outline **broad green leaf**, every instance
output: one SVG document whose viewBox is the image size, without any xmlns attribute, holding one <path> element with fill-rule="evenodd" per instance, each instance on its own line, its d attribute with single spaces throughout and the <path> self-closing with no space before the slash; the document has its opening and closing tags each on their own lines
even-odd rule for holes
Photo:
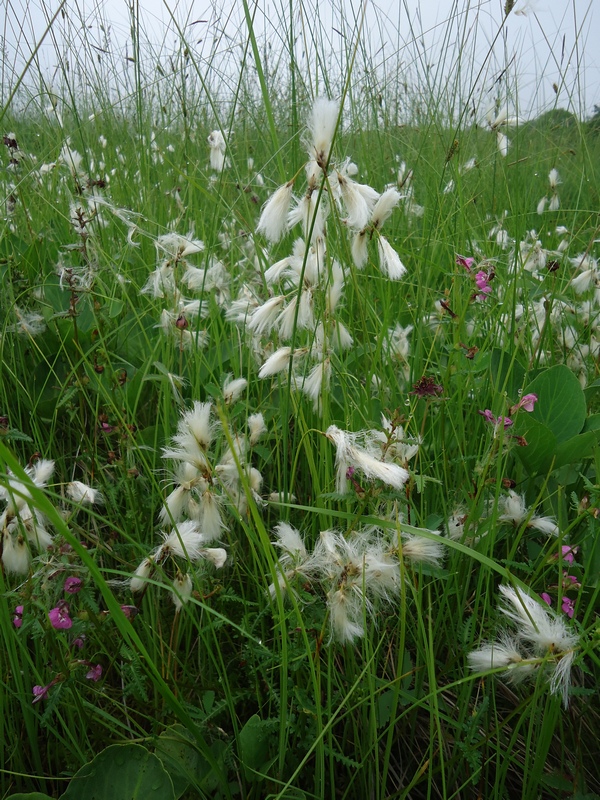
<svg viewBox="0 0 600 800">
<path fill-rule="evenodd" d="M 248 781 L 257 780 L 259 777 L 256 773 L 261 771 L 268 759 L 269 743 L 269 732 L 264 722 L 255 714 L 245 724 L 239 735 L 239 752 L 241 760 L 245 770 L 246 777 Z"/>
<path fill-rule="evenodd" d="M 187 789 L 192 781 L 196 780 L 203 774 L 210 772 L 210 764 L 200 755 L 195 747 L 193 738 L 181 724 L 174 724 L 160 735 L 156 744 L 155 753 L 160 759 L 171 778 L 176 799 L 180 797 Z"/>
<path fill-rule="evenodd" d="M 592 430 L 573 437 L 557 446 L 556 451 L 556 459 L 554 467 L 557 468 L 567 464 L 571 464 L 576 463 L 587 457 L 591 456 L 600 438 L 600 430 Z"/>
<path fill-rule="evenodd" d="M 531 414 L 521 416 L 515 429 L 517 433 L 525 438 L 527 445 L 515 448 L 516 453 L 531 476 L 541 472 L 546 472 L 551 469 L 557 446 L 556 438 L 549 427 L 537 421 Z"/>
<path fill-rule="evenodd" d="M 523 394 L 535 393 L 539 399 L 530 415 L 536 421 L 545 425 L 552 433 L 559 444 L 580 433 L 584 425 L 586 416 L 586 403 L 584 394 L 578 380 L 570 369 L 564 365 L 556 365 L 538 375 L 527 387 Z"/>
<path fill-rule="evenodd" d="M 584 426 L 581 432 L 584 433 L 588 431 L 600 431 L 600 414 L 593 414 L 586 418 Z"/>
<path fill-rule="evenodd" d="M 31 793 L 19 793 L 13 794 L 7 797 L 6 800 L 53 800 L 49 795 L 39 792 L 33 792 Z"/>
<path fill-rule="evenodd" d="M 171 779 L 159 758 L 139 744 L 110 745 L 75 774 L 61 800 L 176 800 Z"/>
</svg>

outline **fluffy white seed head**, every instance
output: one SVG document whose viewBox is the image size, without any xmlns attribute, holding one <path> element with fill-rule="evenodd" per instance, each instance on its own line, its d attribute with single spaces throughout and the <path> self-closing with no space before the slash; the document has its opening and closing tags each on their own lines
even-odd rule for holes
<svg viewBox="0 0 600 800">
<path fill-rule="evenodd" d="M 249 416 L 247 420 L 249 436 L 249 443 L 251 447 L 255 445 L 259 441 L 263 434 L 267 432 L 267 428 L 262 413 L 258 413 Z"/>
<path fill-rule="evenodd" d="M 155 565 L 151 558 L 147 557 L 139 565 L 130 581 L 130 590 L 134 593 L 141 591 L 144 589 L 147 583 L 147 579 L 152 575 Z"/>
<path fill-rule="evenodd" d="M 288 523 L 282 522 L 273 528 L 278 540 L 272 543 L 279 547 L 295 560 L 303 561 L 309 556 L 300 533 Z"/>
<path fill-rule="evenodd" d="M 187 560 L 196 561 L 200 556 L 200 551 L 206 540 L 199 529 L 198 523 L 194 521 L 182 521 L 171 532 L 162 534 L 164 542 L 160 549 L 162 555 L 173 555 Z"/>
<path fill-rule="evenodd" d="M 266 378 L 288 369 L 291 356 L 292 356 L 292 348 L 287 346 L 279 349 L 272 354 L 265 362 L 259 370 L 259 378 Z"/>
<path fill-rule="evenodd" d="M 201 551 L 201 556 L 213 564 L 218 569 L 222 568 L 226 562 L 227 558 L 227 551 L 223 548 L 206 548 Z"/>
<path fill-rule="evenodd" d="M 328 160 L 337 124 L 339 111 L 339 104 L 335 101 L 323 97 L 315 98 L 308 124 L 312 139 L 309 155 L 314 158 L 320 167 L 324 167 Z"/>
<path fill-rule="evenodd" d="M 29 570 L 29 550 L 21 533 L 14 537 L 11 533 L 5 530 L 3 536 L 3 543 L 2 560 L 5 570 L 9 573 L 13 573 L 21 575 L 26 575 Z"/>
<path fill-rule="evenodd" d="M 223 397 L 226 405 L 231 405 L 239 399 L 247 387 L 248 383 L 247 379 L 241 378 L 234 379 L 230 374 L 225 379 L 223 386 Z"/>
<path fill-rule="evenodd" d="M 191 576 L 187 574 L 178 573 L 173 582 L 172 598 L 177 611 L 180 611 L 181 607 L 190 600 L 192 593 L 193 586 Z"/>
<path fill-rule="evenodd" d="M 257 227 L 257 232 L 263 233 L 268 240 L 274 243 L 280 240 L 288 228 L 288 213 L 292 199 L 293 186 L 293 182 L 289 182 L 278 188 L 272 196 L 268 199 L 263 208 L 261 214 Z"/>
<path fill-rule="evenodd" d="M 406 274 L 407 270 L 396 251 L 391 246 L 385 237 L 379 235 L 378 242 L 378 247 L 380 262 L 380 268 L 383 274 L 393 280 L 399 280 Z"/>
<path fill-rule="evenodd" d="M 66 492 L 68 497 L 76 503 L 83 504 L 101 504 L 103 501 L 103 497 L 99 491 L 79 481 L 74 481 L 66 485 Z"/>
<path fill-rule="evenodd" d="M 401 199 L 401 195 L 395 188 L 389 188 L 378 199 L 373 209 L 371 217 L 371 224 L 375 227 L 379 229 L 388 218 Z"/>
</svg>

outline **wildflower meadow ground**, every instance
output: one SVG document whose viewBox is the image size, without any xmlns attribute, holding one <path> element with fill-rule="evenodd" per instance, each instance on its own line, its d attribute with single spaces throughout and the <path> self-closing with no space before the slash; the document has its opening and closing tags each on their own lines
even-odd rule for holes
<svg viewBox="0 0 600 800">
<path fill-rule="evenodd" d="M 2 798 L 176 799 L 443 798 L 599 798 L 600 486 L 600 114 L 580 110 L 575 88 L 560 84 L 554 102 L 524 113 L 512 53 L 492 63 L 492 45 L 477 75 L 467 67 L 474 35 L 459 10 L 448 22 L 444 80 L 420 62 L 417 34 L 391 54 L 372 49 L 363 16 L 348 14 L 339 38 L 310 4 L 281 8 L 279 22 L 264 32 L 246 0 L 235 39 L 212 22 L 205 40 L 171 16 L 176 45 L 153 45 L 134 6 L 127 49 L 116 46 L 107 20 L 85 18 L 64 2 L 39 37 L 19 39 L 14 61 L 4 52 L 0 179 L 0 578 L 1 682 L 0 788 Z M 529 5 L 507 3 L 497 18 L 497 39 Z M 52 44 L 56 68 L 50 77 L 40 61 L 43 42 Z"/>
</svg>

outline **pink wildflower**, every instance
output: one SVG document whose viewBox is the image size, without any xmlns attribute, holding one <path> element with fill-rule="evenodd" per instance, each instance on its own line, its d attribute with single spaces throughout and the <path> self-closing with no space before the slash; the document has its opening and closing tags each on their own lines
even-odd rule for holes
<svg viewBox="0 0 600 800">
<path fill-rule="evenodd" d="M 69 604 L 61 600 L 57 606 L 48 612 L 48 616 L 52 625 L 55 629 L 62 630 L 70 629 L 73 623 L 69 615 Z"/>
<path fill-rule="evenodd" d="M 562 610 L 568 617 L 572 619 L 574 615 L 574 607 L 575 603 L 573 599 L 567 597 L 563 597 L 561 606 Z"/>
<path fill-rule="evenodd" d="M 102 675 L 102 666 L 99 664 L 95 665 L 92 665 L 89 671 L 85 675 L 86 679 L 96 682 L 99 680 Z"/>
<path fill-rule="evenodd" d="M 485 420 L 497 426 L 503 426 L 505 430 L 513 425 L 513 421 L 508 417 L 500 416 L 496 418 L 488 408 L 484 410 L 478 410 L 478 413 L 483 416 Z"/>
<path fill-rule="evenodd" d="M 456 254 L 455 259 L 457 265 L 465 267 L 469 272 L 475 263 L 475 258 L 463 256 L 459 254 Z"/>
<path fill-rule="evenodd" d="M 79 578 L 73 576 L 69 576 L 65 581 L 64 587 L 64 591 L 70 594 L 76 594 L 81 590 L 82 586 L 82 580 Z"/>
<path fill-rule="evenodd" d="M 128 620 L 132 620 L 139 612 L 138 608 L 132 605 L 121 605 L 121 609 L 123 613 Z"/>
<path fill-rule="evenodd" d="M 578 552 L 579 548 L 578 546 L 563 545 L 561 548 L 561 552 L 562 558 L 565 562 L 569 563 L 573 563 L 575 554 Z"/>
<path fill-rule="evenodd" d="M 552 604 L 552 600 L 549 594 L 543 591 L 540 595 L 541 599 L 545 601 L 550 607 Z"/>
<path fill-rule="evenodd" d="M 534 410 L 534 406 L 538 399 L 537 395 L 533 394 L 524 395 L 518 403 L 511 407 L 510 412 L 512 414 L 521 409 L 525 410 L 527 412 L 531 412 Z"/>
<path fill-rule="evenodd" d="M 22 617 L 24 608 L 21 604 L 15 608 L 13 620 L 13 623 L 16 628 L 20 628 L 22 625 Z"/>
<path fill-rule="evenodd" d="M 580 589 L 581 585 L 579 582 L 577 576 L 569 575 L 565 572 L 563 572 L 563 580 L 562 584 L 564 590 L 575 589 Z"/>
<path fill-rule="evenodd" d="M 489 284 L 489 277 L 487 273 L 483 271 L 479 271 L 475 277 L 475 282 L 478 288 L 484 295 L 492 292 L 492 288 Z"/>
<path fill-rule="evenodd" d="M 32 688 L 32 692 L 34 696 L 33 704 L 40 702 L 40 701 L 48 698 L 48 690 L 50 685 L 42 687 L 43 686 L 37 685 Z"/>
</svg>

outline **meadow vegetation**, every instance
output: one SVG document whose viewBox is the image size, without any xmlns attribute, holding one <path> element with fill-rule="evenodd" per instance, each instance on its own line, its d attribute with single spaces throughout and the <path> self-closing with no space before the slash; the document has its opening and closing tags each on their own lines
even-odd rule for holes
<svg viewBox="0 0 600 800">
<path fill-rule="evenodd" d="M 595 117 L 583 118 L 573 89 L 566 105 L 523 116 L 510 64 L 472 74 L 470 29 L 457 9 L 438 76 L 404 45 L 391 56 L 370 51 L 361 13 L 348 14 L 338 40 L 309 4 L 282 9 L 280 23 L 264 33 L 246 3 L 236 42 L 216 32 L 202 44 L 173 18 L 177 49 L 143 50 L 143 21 L 132 6 L 132 36 L 124 70 L 117 62 L 107 22 L 86 33 L 68 7 L 47 26 L 58 66 L 51 84 L 30 41 L 31 60 L 10 75 L 5 58 L 0 155 L 0 397 L 1 649 L 0 782 L 2 797 L 203 798 L 600 798 L 597 756 L 599 731 L 600 299 L 600 135 Z"/>
</svg>

